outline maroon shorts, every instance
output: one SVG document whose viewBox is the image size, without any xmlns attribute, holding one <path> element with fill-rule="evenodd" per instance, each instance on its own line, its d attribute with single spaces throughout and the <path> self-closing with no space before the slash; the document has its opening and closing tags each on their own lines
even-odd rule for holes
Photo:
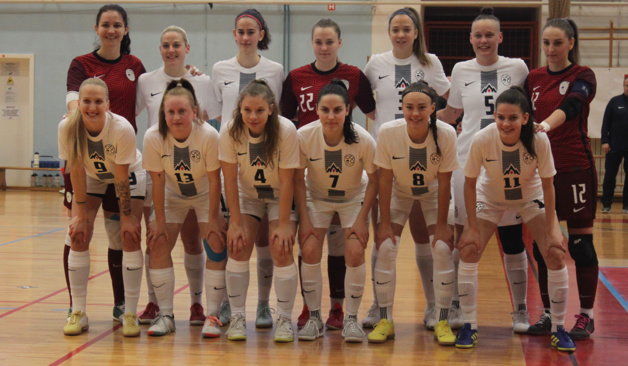
<svg viewBox="0 0 628 366">
<path fill-rule="evenodd" d="M 103 210 L 111 212 L 118 213 L 119 212 L 119 208 L 114 184 L 109 184 L 105 193 L 103 197 L 103 205 L 102 203 Z M 73 188 L 71 180 L 70 174 L 64 172 L 64 188 L 65 192 L 64 199 L 64 206 L 71 210 L 72 206 L 73 194 Z"/>
<path fill-rule="evenodd" d="M 590 168 L 585 170 L 579 170 L 568 172 L 558 172 L 554 178 L 554 183 L 556 199 L 556 207 L 557 215 L 559 220 L 591 220 L 595 219 L 596 206 L 597 200 L 597 175 L 594 168 Z"/>
</svg>

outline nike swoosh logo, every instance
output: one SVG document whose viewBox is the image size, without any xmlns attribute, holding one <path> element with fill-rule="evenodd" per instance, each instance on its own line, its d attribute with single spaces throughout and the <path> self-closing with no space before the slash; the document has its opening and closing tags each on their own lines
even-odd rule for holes
<svg viewBox="0 0 628 366">
<path fill-rule="evenodd" d="M 533 88 L 533 91 L 537 90 L 537 89 L 541 87 L 539 86 L 537 86 Z"/>
<path fill-rule="evenodd" d="M 330 231 L 330 235 L 333 235 L 337 233 L 337 231 Z"/>
<path fill-rule="evenodd" d="M 214 287 L 214 290 L 218 291 L 223 290 L 227 287 L 222 287 L 220 288 Z"/>
<path fill-rule="evenodd" d="M 166 284 L 164 283 L 160 285 L 157 285 L 153 284 L 154 289 L 155 288 L 159 288 L 164 286 Z"/>
<path fill-rule="evenodd" d="M 378 285 L 382 285 L 387 284 L 393 281 L 389 281 L 381 283 L 378 281 L 376 281 L 377 286 Z"/>
<path fill-rule="evenodd" d="M 443 282 L 441 282 L 441 285 L 449 285 L 454 283 L 455 281 L 455 280 L 447 283 Z"/>
<path fill-rule="evenodd" d="M 246 152 L 242 153 L 238 152 L 238 154 L 237 152 L 238 156 L 246 155 L 247 153 Z"/>
<path fill-rule="evenodd" d="M 171 155 L 162 155 L 161 158 L 168 157 Z"/>
<path fill-rule="evenodd" d="M 389 76 L 390 75 L 385 75 L 383 76 L 379 76 L 379 78 L 380 80 Z"/>
<path fill-rule="evenodd" d="M 459 297 L 462 297 L 469 296 L 469 294 L 459 294 Z"/>
<path fill-rule="evenodd" d="M 351 298 L 356 299 L 362 298 L 362 296 L 357 296 L 351 295 Z"/>
<path fill-rule="evenodd" d="M 265 280 L 266 279 L 271 278 L 274 276 L 272 275 L 264 275 Z"/>
<path fill-rule="evenodd" d="M 574 245 L 575 245 L 579 244 L 582 240 L 583 239 L 575 239 L 574 241 Z"/>
<path fill-rule="evenodd" d="M 112 264 L 112 267 L 117 268 L 121 268 L 122 266 L 123 265 Z"/>
<path fill-rule="evenodd" d="M 516 217 L 517 220 L 521 219 L 521 217 L 522 216 L 518 215 Z"/>
<path fill-rule="evenodd" d="M 521 282 L 513 282 L 514 285 L 524 284 L 528 281 L 523 281 Z"/>
<path fill-rule="evenodd" d="M 470 85 L 476 82 L 474 81 L 468 83 L 466 82 L 464 83 L 465 87 Z"/>
<path fill-rule="evenodd" d="M 577 209 L 575 208 L 574 207 L 573 212 L 576 213 L 584 209 L 585 208 L 584 206 Z"/>
<path fill-rule="evenodd" d="M 618 109 L 624 109 L 624 107 L 622 106 L 618 106 Z"/>
<path fill-rule="evenodd" d="M 226 86 L 231 84 L 235 81 L 228 81 L 230 82 L 225 81 L 224 84 Z"/>
<path fill-rule="evenodd" d="M 312 162 L 317 161 L 322 159 L 323 158 L 312 159 L 314 158 L 310 158 L 308 159 Z"/>
<path fill-rule="evenodd" d="M 490 159 L 486 158 L 486 160 L 485 158 L 486 162 L 493 162 L 498 160 L 495 159 Z"/>
<path fill-rule="evenodd" d="M 151 97 L 154 96 L 161 94 L 163 92 L 152 93 L 151 91 Z"/>
<path fill-rule="evenodd" d="M 202 294 L 204 292 L 202 291 L 200 292 L 195 292 L 195 296 L 198 296 Z"/>
<path fill-rule="evenodd" d="M 229 298 L 235 298 L 241 296 L 239 295 L 228 295 Z"/>
<path fill-rule="evenodd" d="M 555 304 L 558 304 L 566 302 L 564 301 L 559 301 L 559 302 L 552 300 L 551 302 Z"/>
<path fill-rule="evenodd" d="M 304 91 L 311 88 L 313 86 L 310 86 L 306 87 L 301 87 L 301 91 Z"/>
<path fill-rule="evenodd" d="M 278 302 L 282 303 L 286 303 L 290 301 L 288 300 L 284 300 L 286 301 L 278 299 Z"/>
<path fill-rule="evenodd" d="M 107 74 L 100 74 L 102 75 L 94 76 L 94 78 L 101 78 L 105 76 Z"/>
<path fill-rule="evenodd" d="M 131 268 L 127 267 L 126 269 L 129 271 L 136 271 L 141 269 L 141 267 L 137 268 Z"/>
<path fill-rule="evenodd" d="M 311 290 L 309 291 L 303 290 L 304 293 L 312 293 L 316 290 Z"/>
<path fill-rule="evenodd" d="M 393 158 L 392 156 L 393 160 L 396 160 L 403 159 L 406 157 L 399 157 L 393 156 Z"/>
</svg>

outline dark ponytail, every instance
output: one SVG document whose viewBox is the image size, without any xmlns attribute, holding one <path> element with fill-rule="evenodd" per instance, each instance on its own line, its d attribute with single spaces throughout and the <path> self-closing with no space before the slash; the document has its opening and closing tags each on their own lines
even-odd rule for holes
<svg viewBox="0 0 628 366">
<path fill-rule="evenodd" d="M 162 138 L 166 138 L 169 129 L 166 122 L 164 107 L 166 99 L 171 96 L 175 96 L 182 95 L 187 96 L 191 107 L 197 110 L 197 117 L 195 121 L 197 123 L 202 124 L 203 122 L 199 114 L 200 110 L 198 101 L 196 97 L 194 89 L 191 83 L 183 78 L 181 79 L 168 82 L 159 109 L 159 131 Z"/>
<path fill-rule="evenodd" d="M 270 32 L 268 26 L 263 17 L 259 11 L 255 9 L 248 9 L 243 11 L 236 16 L 235 25 L 237 28 L 237 23 L 240 19 L 244 17 L 248 17 L 254 19 L 257 23 L 259 27 L 260 31 L 264 31 L 264 36 L 262 40 L 258 42 L 257 47 L 258 50 L 267 50 L 269 45 L 271 41 L 271 37 Z"/>
<path fill-rule="evenodd" d="M 430 87 L 428 83 L 423 80 L 420 80 L 409 85 L 402 93 L 402 102 L 407 94 L 415 92 L 420 92 L 427 95 L 431 99 L 431 103 L 434 104 L 438 96 L 437 92 L 432 88 Z M 436 110 L 430 115 L 430 122 L 429 127 L 432 133 L 434 140 L 437 152 L 437 154 L 441 154 L 438 143 L 437 129 L 437 125 Z"/>
<path fill-rule="evenodd" d="M 575 64 L 579 64 L 579 50 L 578 29 L 575 22 L 571 19 L 563 18 L 555 18 L 548 20 L 543 28 L 543 32 L 547 27 L 554 27 L 563 30 L 567 36 L 568 40 L 574 39 L 574 44 L 573 48 L 569 51 L 568 58 L 571 63 Z"/>
<path fill-rule="evenodd" d="M 125 29 L 128 25 L 128 17 L 126 11 L 120 6 L 116 4 L 108 4 L 110 5 L 105 5 L 101 7 L 97 15 L 96 24 L 98 26 L 100 21 L 101 15 L 108 11 L 114 11 L 120 14 L 123 20 L 124 25 Z M 131 45 L 130 32 L 127 32 L 123 37 L 121 42 L 120 51 L 121 54 L 130 54 L 131 52 L 130 43 Z M 96 48 L 98 49 L 101 47 L 99 46 Z"/>
<path fill-rule="evenodd" d="M 323 96 L 330 95 L 335 95 L 340 96 L 345 104 L 347 109 L 349 112 L 345 118 L 343 126 L 343 136 L 346 144 L 348 145 L 359 142 L 358 136 L 355 130 L 351 119 L 349 95 L 347 87 L 344 82 L 338 79 L 334 79 L 328 84 L 321 88 L 318 95 L 317 103 L 317 107 Z"/>
<path fill-rule="evenodd" d="M 503 92 L 497 99 L 495 105 L 496 110 L 501 103 L 513 105 L 519 107 L 523 114 L 529 114 L 528 122 L 524 125 L 521 128 L 520 140 L 527 151 L 533 158 L 537 158 L 534 146 L 534 118 L 532 110 L 530 106 L 529 100 L 524 90 L 518 86 L 512 86 L 511 88 Z"/>
</svg>

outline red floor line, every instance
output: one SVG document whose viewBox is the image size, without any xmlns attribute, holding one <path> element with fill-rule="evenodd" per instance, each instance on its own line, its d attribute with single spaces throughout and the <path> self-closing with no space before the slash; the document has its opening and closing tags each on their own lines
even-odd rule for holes
<svg viewBox="0 0 628 366">
<path fill-rule="evenodd" d="M 121 327 L 123 325 L 119 324 L 114 327 L 106 331 L 100 335 L 93 339 L 85 343 L 76 349 L 70 352 L 54 362 L 49 365 L 54 366 L 59 365 L 87 348 L 111 334 Z M 174 296 L 178 294 L 185 289 L 190 286 L 186 284 L 174 292 Z M 143 314 L 139 314 L 140 316 Z"/>
<path fill-rule="evenodd" d="M 63 288 L 43 297 L 28 303 L 15 309 L 9 311 L 0 315 L 0 319 L 16 312 L 24 309 L 33 305 L 40 303 L 44 300 L 56 295 L 62 292 L 68 290 L 65 287 Z M 97 277 L 109 272 L 109 270 L 104 270 L 106 271 L 101 272 L 90 277 L 89 276 L 89 280 L 90 280 Z"/>
</svg>

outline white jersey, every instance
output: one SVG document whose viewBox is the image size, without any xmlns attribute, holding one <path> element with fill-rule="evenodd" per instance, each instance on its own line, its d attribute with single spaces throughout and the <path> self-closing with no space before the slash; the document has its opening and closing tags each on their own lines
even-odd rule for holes
<svg viewBox="0 0 628 366">
<path fill-rule="evenodd" d="M 140 152 L 136 148 L 136 136 L 132 125 L 122 116 L 107 111 L 104 127 L 98 136 L 92 136 L 86 132 L 87 140 L 87 148 L 83 160 L 87 176 L 91 177 L 105 183 L 114 183 L 114 172 L 116 165 L 129 165 L 129 173 L 141 170 L 141 163 L 142 157 Z M 59 122 L 58 131 L 59 159 L 67 160 L 71 143 L 68 137 L 66 128 L 67 118 Z"/>
<path fill-rule="evenodd" d="M 167 84 L 171 81 L 181 79 L 172 77 L 166 74 L 163 67 L 158 69 L 141 75 L 138 80 L 136 103 L 136 114 L 140 114 L 146 107 L 148 114 L 148 128 L 158 124 L 159 120 L 159 110 Z M 208 75 L 192 76 L 189 71 L 181 78 L 187 79 L 192 85 L 200 107 L 199 116 L 203 117 L 203 111 L 207 112 L 210 119 L 217 118 L 220 114 L 220 106 L 216 100 L 211 79 Z"/>
<path fill-rule="evenodd" d="M 421 195 L 438 190 L 438 172 L 451 172 L 459 167 L 456 152 L 456 131 L 447 123 L 437 120 L 437 137 L 440 155 L 437 152 L 432 132 L 428 129 L 428 136 L 422 144 L 416 144 L 411 141 L 407 131 L 407 124 L 405 119 L 399 119 L 384 124 L 380 130 L 375 159 L 375 164 L 382 168 L 392 170 L 394 175 L 393 188 L 393 195 L 400 197 L 412 199 L 419 199 Z"/>
<path fill-rule="evenodd" d="M 546 178 L 553 177 L 556 173 L 550 147 L 549 140 L 546 133 L 534 133 L 534 146 L 537 158 L 533 158 L 519 140 L 515 146 L 506 146 L 501 141 L 496 124 L 492 124 L 475 135 L 472 141 L 467 162 L 464 170 L 465 176 L 473 178 L 480 177 L 477 189 L 479 194 L 492 202 L 501 203 L 521 203 L 543 198 L 542 183 L 540 177 Z M 481 175 L 481 167 L 485 168 Z"/>
<path fill-rule="evenodd" d="M 495 103 L 498 96 L 512 86 L 523 86 L 529 70 L 523 60 L 500 56 L 495 64 L 488 66 L 482 66 L 474 59 L 457 63 L 452 70 L 451 81 L 451 90 L 449 96 L 448 103 L 451 107 L 465 110 L 462 122 L 462 131 L 458 138 L 458 158 L 461 165 L 465 164 L 472 138 L 480 130 L 494 122 Z"/>
<path fill-rule="evenodd" d="M 262 79 L 267 82 L 275 97 L 276 103 L 280 102 L 284 77 L 283 65 L 261 56 L 258 64 L 251 68 L 245 68 L 240 65 L 235 57 L 230 59 L 218 62 L 213 66 L 212 73 L 213 84 L 216 98 L 218 103 L 221 104 L 221 114 L 223 123 L 231 119 L 233 111 L 236 107 L 239 93 L 251 80 Z"/>
<path fill-rule="evenodd" d="M 238 141 L 233 141 L 228 133 L 233 120 L 224 123 L 220 133 L 220 147 L 219 160 L 239 165 L 239 177 L 238 182 L 240 194 L 252 199 L 279 199 L 279 169 L 297 169 L 299 165 L 299 141 L 296 128 L 293 122 L 283 117 L 279 116 L 280 125 L 279 138 L 277 150 L 272 158 L 273 168 L 269 163 L 268 158 L 264 153 L 264 142 L 263 137 L 251 137 L 248 128 L 244 127 L 244 132 Z"/>
<path fill-rule="evenodd" d="M 166 191 L 179 197 L 192 197 L 209 192 L 209 185 L 208 172 L 214 171 L 220 168 L 218 157 L 219 136 L 217 131 L 207 123 L 199 124 L 193 122 L 190 136 L 183 142 L 177 141 L 169 131 L 165 140 L 159 132 L 159 126 L 154 126 L 148 129 L 144 137 L 143 150 L 143 169 L 154 172 L 164 172 L 166 177 Z"/>
<path fill-rule="evenodd" d="M 300 168 L 307 168 L 306 185 L 311 198 L 317 200 L 326 200 L 344 202 L 356 199 L 363 199 L 367 181 L 362 180 L 363 172 L 374 173 L 377 168 L 373 163 L 375 152 L 375 141 L 365 129 L 353 122 L 353 127 L 358 137 L 358 143 L 347 144 L 344 139 L 337 145 L 332 147 L 328 146 L 324 140 L 322 123 L 318 120 L 298 129 L 300 152 Z"/>
<path fill-rule="evenodd" d="M 371 83 L 373 90 L 377 92 L 375 116 L 372 131 L 373 136 L 377 139 L 378 131 L 383 123 L 404 117 L 401 107 L 401 95 L 404 89 L 412 83 L 417 81 L 424 80 L 440 95 L 446 94 L 450 87 L 450 83 L 445 74 L 440 60 L 433 54 L 427 54 L 431 61 L 431 66 L 423 66 L 415 55 L 405 59 L 399 59 L 393 56 L 393 51 L 372 55 L 365 69 L 365 74 Z"/>
</svg>

